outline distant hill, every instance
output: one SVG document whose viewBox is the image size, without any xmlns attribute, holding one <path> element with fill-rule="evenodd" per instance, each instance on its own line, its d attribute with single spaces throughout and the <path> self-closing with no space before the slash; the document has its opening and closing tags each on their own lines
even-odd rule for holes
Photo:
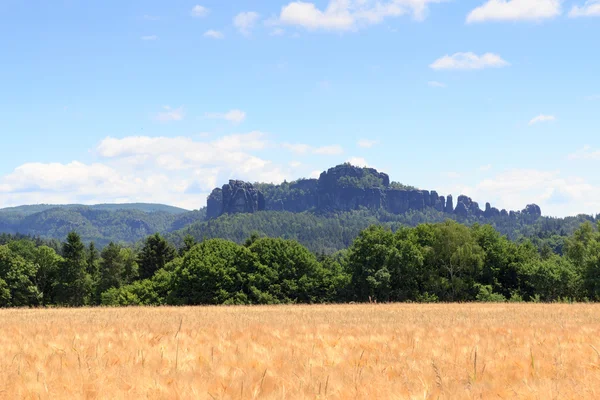
<svg viewBox="0 0 600 400">
<path fill-rule="evenodd" d="M 224 238 L 241 244 L 253 234 L 270 237 L 279 237 L 296 240 L 314 252 L 329 254 L 345 249 L 351 244 L 361 231 L 372 225 L 382 225 L 395 231 L 403 227 L 412 227 L 425 223 L 436 223 L 451 219 L 469 226 L 476 224 L 490 224 L 502 234 L 515 241 L 529 239 L 540 249 L 548 245 L 555 253 L 562 254 L 565 238 L 570 235 L 584 222 L 599 223 L 600 218 L 586 215 L 562 218 L 557 218 L 542 216 L 533 216 L 521 213 L 510 216 L 498 216 L 486 218 L 473 216 L 463 217 L 430 209 L 420 211 L 412 210 L 397 216 L 386 211 L 363 209 L 351 211 L 326 213 L 308 212 L 297 213 L 286 211 L 260 211 L 252 213 L 225 214 L 215 219 L 197 221 L 179 230 L 167 234 L 167 239 L 181 247 L 185 235 L 192 235 L 197 241 L 214 238 Z"/>
<path fill-rule="evenodd" d="M 180 208 L 158 204 L 104 204 L 88 206 L 82 205 L 34 205 L 0 209 L 0 233 L 17 233 L 47 238 L 64 239 L 70 231 L 77 231 L 82 237 L 84 241 L 94 241 L 100 246 L 104 246 L 111 241 L 129 243 L 134 243 L 156 232 L 165 233 L 180 229 L 194 222 L 204 220 L 206 215 L 204 209 L 197 211 L 188 211 Z"/>
<path fill-rule="evenodd" d="M 5 208 L 0 209 L 0 214 L 5 213 L 14 213 L 22 215 L 30 215 L 52 209 L 77 209 L 86 208 L 92 210 L 104 210 L 108 211 L 125 210 L 134 210 L 146 212 L 165 212 L 171 214 L 182 214 L 190 211 L 180 208 L 163 204 L 141 203 L 127 203 L 125 204 L 107 204 L 85 205 L 78 204 L 60 205 L 41 204 L 37 205 L 27 205 Z"/>
<path fill-rule="evenodd" d="M 537 205 L 531 204 L 518 211 L 499 210 L 486 203 L 482 210 L 478 203 L 463 195 L 456 198 L 391 181 L 387 174 L 368 168 L 359 168 L 345 163 L 324 171 L 318 179 L 303 179 L 278 185 L 231 180 L 220 188 L 216 188 L 207 199 L 207 207 L 194 211 L 158 204 L 45 205 L 33 205 L 0 209 L 0 233 L 32 235 L 44 238 L 63 240 L 71 230 L 77 231 L 86 242 L 93 241 L 100 247 L 112 242 L 135 243 L 156 232 L 166 235 L 173 242 L 180 245 L 188 234 L 199 240 L 211 238 L 223 238 L 242 243 L 254 232 L 262 236 L 280 237 L 297 240 L 316 253 L 331 253 L 346 248 L 356 238 L 360 231 L 373 224 L 383 225 L 395 230 L 403 227 L 452 219 L 464 224 L 490 224 L 514 241 L 529 237 L 538 246 L 549 246 L 560 255 L 565 236 L 570 234 L 584 221 L 599 222 L 599 216 L 581 216 L 562 218 L 545 217 Z"/>
</svg>

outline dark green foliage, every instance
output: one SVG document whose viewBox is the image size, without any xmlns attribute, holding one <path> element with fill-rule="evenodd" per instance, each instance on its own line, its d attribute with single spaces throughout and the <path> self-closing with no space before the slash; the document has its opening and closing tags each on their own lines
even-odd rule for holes
<svg viewBox="0 0 600 400">
<path fill-rule="evenodd" d="M 36 276 L 36 269 L 35 265 L 12 251 L 8 246 L 0 246 L 0 307 L 19 307 L 39 304 L 42 298 L 42 296 L 35 284 Z"/>
<path fill-rule="evenodd" d="M 112 288 L 106 291 L 101 294 L 101 304 L 105 306 L 154 306 L 165 305 L 171 289 L 171 273 L 163 269 L 156 272 L 154 276 L 150 279 L 136 281 L 126 286 L 119 288 Z"/>
<path fill-rule="evenodd" d="M 218 304 L 247 303 L 247 296 L 243 286 L 246 276 L 252 273 L 255 267 L 255 257 L 248 249 L 231 242 L 220 239 L 212 239 L 199 244 L 189 251 L 184 258 L 183 263 L 174 271 L 172 291 L 169 298 L 169 304 Z"/>
<path fill-rule="evenodd" d="M 42 305 L 54 304 L 54 289 L 58 284 L 58 271 L 59 267 L 64 260 L 52 248 L 45 246 L 37 247 L 33 262 L 37 266 L 36 283 L 39 290 L 42 294 Z"/>
<path fill-rule="evenodd" d="M 165 265 L 174 259 L 176 255 L 176 250 L 173 245 L 166 241 L 160 234 L 156 233 L 146 239 L 144 246 L 141 251 L 138 262 L 139 266 L 139 274 L 142 279 L 150 278 L 156 271 L 165 267 Z"/>
<path fill-rule="evenodd" d="M 546 302 L 600 300 L 600 234 L 597 227 L 586 221 L 569 236 L 561 236 L 561 250 L 557 251 L 545 238 L 536 237 L 543 242 L 522 238 L 514 242 L 489 225 L 473 224 L 469 226 L 448 220 L 442 222 L 421 224 L 414 227 L 402 226 L 393 221 L 384 226 L 376 224 L 358 232 L 355 240 L 348 236 L 349 248 L 336 252 L 313 252 L 295 240 L 269 237 L 255 229 L 238 243 L 224 239 L 208 239 L 197 243 L 191 235 L 184 239 L 179 251 L 159 234 L 148 236 L 139 250 L 110 242 L 98 256 L 93 245 L 85 246 L 78 234 L 71 232 L 62 246 L 60 255 L 44 241 L 30 237 L 2 235 L 0 247 L 0 307 L 14 307 L 48 305 L 76 306 L 101 304 L 106 306 L 159 305 L 322 303 L 355 301 L 466 302 L 542 301 Z M 294 225 L 303 220 L 284 219 L 280 228 L 309 233 L 311 228 Z M 365 211 L 344 214 L 350 224 L 354 215 L 365 216 Z M 220 218 L 211 222 L 219 226 L 229 218 Z M 244 216 L 234 216 L 233 222 Z"/>
<path fill-rule="evenodd" d="M 125 282 L 125 276 L 126 272 L 125 267 L 125 259 L 124 259 L 121 246 L 111 242 L 108 246 L 104 248 L 101 255 L 102 259 L 100 263 L 98 290 L 100 294 L 111 288 L 120 288 Z"/>
<path fill-rule="evenodd" d="M 133 243 L 155 232 L 169 232 L 180 229 L 194 222 L 204 219 L 206 214 L 204 210 L 190 212 L 170 206 L 146 204 L 124 204 L 122 205 L 108 205 L 86 206 L 78 205 L 56 206 L 49 205 L 27 206 L 5 209 L 0 209 L 0 231 L 9 234 L 18 233 L 48 238 L 63 239 L 71 230 L 76 230 L 85 242 L 93 241 L 101 248 L 111 242 Z"/>
<path fill-rule="evenodd" d="M 249 278 L 251 296 L 257 291 L 268 296 L 278 303 L 289 303 L 293 302 L 310 303 L 323 301 L 322 296 L 329 290 L 323 282 L 325 275 L 325 271 L 314 255 L 296 241 L 270 238 L 261 238 L 256 240 L 249 246 L 249 250 L 256 256 L 256 260 L 259 266 Z"/>
<path fill-rule="evenodd" d="M 409 227 L 427 223 L 440 223 L 457 216 L 430 209 L 422 211 L 410 211 L 401 215 L 392 214 L 381 210 L 377 211 L 363 209 L 349 212 L 323 213 L 306 212 L 298 213 L 282 211 L 265 211 L 252 214 L 237 214 L 225 215 L 209 221 L 198 221 L 180 230 L 166 235 L 168 239 L 183 247 L 183 238 L 190 234 L 197 240 L 216 238 L 224 238 L 241 244 L 252 234 L 296 240 L 315 253 L 332 254 L 340 250 L 348 248 L 361 231 L 372 225 L 380 225 L 396 231 L 402 227 Z M 505 235 L 510 240 L 518 242 L 529 238 L 540 251 L 546 245 L 553 253 L 562 254 L 565 245 L 564 241 L 566 236 L 571 234 L 584 222 L 590 220 L 584 216 L 561 219 L 541 217 L 531 221 L 527 215 L 518 215 L 514 217 L 477 218 L 473 217 L 459 221 L 465 225 L 489 225 L 501 235 Z"/>
<path fill-rule="evenodd" d="M 56 302 L 61 305 L 68 306 L 81 306 L 89 304 L 93 284 L 92 278 L 87 271 L 88 266 L 85 246 L 82 242 L 80 236 L 74 232 L 70 232 L 67 237 L 67 241 L 63 244 L 63 248 L 62 252 L 63 260 L 59 265 L 57 276 L 57 280 L 54 287 L 54 294 Z"/>
</svg>

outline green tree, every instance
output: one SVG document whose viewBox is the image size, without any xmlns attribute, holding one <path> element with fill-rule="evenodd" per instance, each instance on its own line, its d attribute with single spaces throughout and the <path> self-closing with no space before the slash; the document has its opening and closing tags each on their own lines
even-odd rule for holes
<svg viewBox="0 0 600 400">
<path fill-rule="evenodd" d="M 0 305 L 5 306 L 19 307 L 26 306 L 34 306 L 40 303 L 42 296 L 35 284 L 36 268 L 34 264 L 26 260 L 13 252 L 6 246 L 0 246 Z"/>
<path fill-rule="evenodd" d="M 126 284 L 132 283 L 134 281 L 139 277 L 139 267 L 137 261 L 137 257 L 133 249 L 125 247 L 120 249 L 120 255 L 123 261 L 124 265 L 124 270 L 122 276 L 122 282 Z"/>
<path fill-rule="evenodd" d="M 388 262 L 394 250 L 394 235 L 390 230 L 377 226 L 373 226 L 362 231 L 349 249 L 348 262 L 348 268 L 352 276 L 352 291 L 357 301 L 366 301 L 370 299 L 381 301 L 387 301 L 391 292 L 391 282 L 392 278 L 388 266 Z"/>
<path fill-rule="evenodd" d="M 96 247 L 94 242 L 90 242 L 87 252 L 87 273 L 94 279 L 99 278 L 99 253 Z"/>
<path fill-rule="evenodd" d="M 58 304 L 69 306 L 81 306 L 89 304 L 92 287 L 92 279 L 87 271 L 88 263 L 85 247 L 81 240 L 80 236 L 75 232 L 68 233 L 67 239 L 62 248 L 63 261 L 60 263 L 57 276 L 57 281 L 54 288 L 55 297 Z"/>
<path fill-rule="evenodd" d="M 192 235 L 188 234 L 184 237 L 183 242 L 183 246 L 180 248 L 179 253 L 180 256 L 183 256 L 193 248 L 197 243 L 196 239 L 192 236 Z"/>
<path fill-rule="evenodd" d="M 173 272 L 172 289 L 168 300 L 170 304 L 183 305 L 217 304 L 230 303 L 247 303 L 247 296 L 244 292 L 244 275 L 254 270 L 255 257 L 247 248 L 222 239 L 212 239 L 201 243 L 192 248 L 185 256 L 181 265 Z"/>
<path fill-rule="evenodd" d="M 156 271 L 164 268 L 166 264 L 173 260 L 176 255 L 176 249 L 159 234 L 157 233 L 147 238 L 140 254 L 138 262 L 139 266 L 139 274 L 142 279 L 150 278 Z"/>
<path fill-rule="evenodd" d="M 451 220 L 435 226 L 434 239 L 426 262 L 438 269 L 442 278 L 442 286 L 438 288 L 440 299 L 452 301 L 473 301 L 477 293 L 474 285 L 481 277 L 485 254 L 483 250 L 474 239 L 468 228 Z"/>
<path fill-rule="evenodd" d="M 36 249 L 34 257 L 34 262 L 37 266 L 36 283 L 38 288 L 42 294 L 42 305 L 48 305 L 54 303 L 54 289 L 57 284 L 57 280 L 59 267 L 63 260 L 56 252 L 54 249 L 46 246 L 41 246 Z"/>
<path fill-rule="evenodd" d="M 125 272 L 125 261 L 123 257 L 121 246 L 112 242 L 102 250 L 101 256 L 98 289 L 98 295 L 111 288 L 118 288 L 122 286 L 125 280 L 124 278 Z"/>
<path fill-rule="evenodd" d="M 306 303 L 323 302 L 322 297 L 327 273 L 318 262 L 316 256 L 296 241 L 277 238 L 258 238 L 248 248 L 256 257 L 258 268 L 250 278 L 251 286 L 263 293 L 267 293 L 278 301 L 284 303 L 293 302 Z"/>
</svg>

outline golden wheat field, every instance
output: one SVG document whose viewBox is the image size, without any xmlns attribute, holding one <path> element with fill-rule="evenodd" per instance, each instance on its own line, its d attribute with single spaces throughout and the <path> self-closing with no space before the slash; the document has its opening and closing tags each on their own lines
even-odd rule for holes
<svg viewBox="0 0 600 400">
<path fill-rule="evenodd" d="M 7 399 L 345 399 L 505 399 L 509 398 L 538 399 L 600 398 L 600 305 L 375 305 L 91 309 L 49 310 L 0 310 L 0 398 Z"/>
</svg>

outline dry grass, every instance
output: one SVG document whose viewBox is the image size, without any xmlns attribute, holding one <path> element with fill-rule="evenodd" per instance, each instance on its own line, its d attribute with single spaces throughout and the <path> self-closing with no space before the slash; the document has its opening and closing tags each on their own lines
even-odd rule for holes
<svg viewBox="0 0 600 400">
<path fill-rule="evenodd" d="M 600 398 L 600 305 L 375 305 L 203 308 L 38 310 L 0 310 L 0 399 L 59 399 L 63 398 L 158 399 L 416 399 L 511 398 L 534 399 Z"/>
</svg>

